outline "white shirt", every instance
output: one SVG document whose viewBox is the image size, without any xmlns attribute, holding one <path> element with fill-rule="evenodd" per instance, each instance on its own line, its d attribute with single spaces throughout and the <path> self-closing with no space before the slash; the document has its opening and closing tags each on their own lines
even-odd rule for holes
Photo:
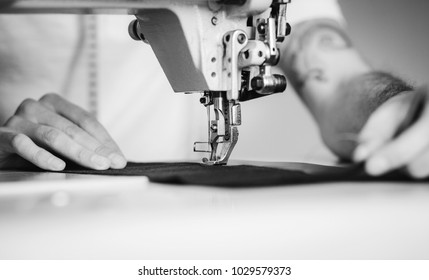
<svg viewBox="0 0 429 280">
<path fill-rule="evenodd" d="M 98 118 L 118 143 L 128 159 L 144 161 L 161 160 L 183 160 L 196 159 L 203 156 L 192 152 L 193 141 L 207 141 L 207 121 L 204 107 L 199 105 L 199 95 L 186 95 L 173 92 L 150 47 L 143 43 L 134 41 L 128 36 L 127 27 L 133 16 L 97 16 L 97 64 L 96 83 L 98 98 Z M 88 45 L 92 43 L 85 22 L 88 16 L 70 15 L 0 15 L 0 24 L 0 120 L 5 121 L 25 98 L 39 99 L 44 93 L 53 92 L 61 94 L 71 101 L 86 109 L 90 110 L 89 79 Z M 290 94 L 288 89 L 287 93 L 243 103 L 243 124 L 240 128 L 240 138 L 231 158 L 277 160 L 313 160 L 314 152 L 323 149 L 316 127 L 311 118 L 295 96 Z M 335 0 L 295 0 L 288 8 L 289 21 L 293 24 L 305 20 L 323 17 L 343 20 L 339 6 Z"/>
</svg>

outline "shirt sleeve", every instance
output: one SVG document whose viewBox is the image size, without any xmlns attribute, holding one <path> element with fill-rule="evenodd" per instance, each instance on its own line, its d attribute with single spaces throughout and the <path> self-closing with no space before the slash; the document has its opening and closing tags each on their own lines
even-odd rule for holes
<svg viewBox="0 0 429 280">
<path fill-rule="evenodd" d="M 292 24 L 296 24 L 300 22 L 320 18 L 327 18 L 336 20 L 344 25 L 345 21 L 342 12 L 337 0 L 292 0 L 291 4 L 288 5 L 288 21 Z"/>
</svg>

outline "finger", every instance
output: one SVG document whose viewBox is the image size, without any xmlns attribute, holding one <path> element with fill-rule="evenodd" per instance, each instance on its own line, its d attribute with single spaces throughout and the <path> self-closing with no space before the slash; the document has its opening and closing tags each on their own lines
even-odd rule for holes
<svg viewBox="0 0 429 280">
<path fill-rule="evenodd" d="M 82 146 L 104 157 L 108 158 L 111 162 L 111 168 L 124 168 L 126 165 L 126 161 L 122 154 L 119 153 L 118 150 L 107 146 L 101 143 L 83 129 L 67 119 L 50 110 L 46 107 L 37 103 L 32 110 L 35 115 L 37 115 L 37 122 L 40 124 L 53 127 L 59 129 L 76 142 Z"/>
<path fill-rule="evenodd" d="M 37 107 L 37 103 L 39 103 L 35 100 L 30 98 L 27 98 L 19 105 L 14 115 L 17 115 L 25 118 L 33 122 L 37 122 L 35 111 Z"/>
<path fill-rule="evenodd" d="M 53 155 L 49 152 L 38 146 L 26 135 L 14 132 L 8 132 L 2 131 L 0 134 L 0 142 L 2 143 L 1 148 L 6 151 L 16 154 L 40 168 L 42 169 L 54 171 L 62 171 L 65 167 L 65 162 Z"/>
<path fill-rule="evenodd" d="M 393 138 L 402 121 L 406 116 L 406 109 L 407 103 L 405 99 L 406 95 L 398 96 L 396 100 L 392 101 L 388 101 L 372 114 L 359 135 L 359 143 L 354 152 L 353 158 L 355 162 L 362 162 L 369 158 L 369 156 L 384 145 Z"/>
<path fill-rule="evenodd" d="M 411 176 L 416 179 L 423 179 L 429 177 L 429 150 L 426 150 L 425 152 L 420 155 L 409 164 L 408 165 L 406 169 L 410 175 Z"/>
<path fill-rule="evenodd" d="M 54 111 L 70 120 L 75 123 L 99 141 L 105 145 L 115 150 L 122 155 L 123 155 L 118 146 L 103 126 L 90 114 L 81 108 L 69 102 L 58 95 L 54 94 L 47 94 L 40 99 L 40 102 Z"/>
<path fill-rule="evenodd" d="M 417 158 L 429 148 L 428 138 L 429 140 L 429 128 L 428 124 L 429 120 L 429 110 L 427 105 L 419 120 L 412 126 L 384 147 L 376 152 L 367 160 L 366 169 L 369 174 L 376 175 L 380 175 L 408 164 Z"/>
<path fill-rule="evenodd" d="M 74 141 L 63 132 L 55 128 L 33 123 L 19 117 L 15 117 L 12 121 L 14 122 L 14 127 L 28 136 L 39 145 L 55 152 L 79 164 L 88 168 L 100 170 L 108 169 L 111 161 L 82 146 Z"/>
</svg>

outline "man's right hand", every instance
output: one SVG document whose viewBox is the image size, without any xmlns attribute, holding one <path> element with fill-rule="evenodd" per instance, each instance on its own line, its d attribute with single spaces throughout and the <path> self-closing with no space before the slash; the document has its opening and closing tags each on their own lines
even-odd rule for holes
<svg viewBox="0 0 429 280">
<path fill-rule="evenodd" d="M 85 167 L 98 170 L 104 170 L 110 168 L 120 169 L 126 167 L 126 160 L 118 146 L 105 129 L 91 114 L 55 94 L 46 94 L 39 100 L 25 99 L 15 113 L 0 129 L 0 168 L 18 168 L 26 165 L 26 161 L 46 170 L 57 171 L 63 170 L 67 163 L 62 159 L 67 159 Z"/>
</svg>

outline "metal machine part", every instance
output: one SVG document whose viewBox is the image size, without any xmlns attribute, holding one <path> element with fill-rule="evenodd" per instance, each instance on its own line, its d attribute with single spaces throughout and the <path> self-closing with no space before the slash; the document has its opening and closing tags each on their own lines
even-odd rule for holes
<svg viewBox="0 0 429 280">
<path fill-rule="evenodd" d="M 226 164 L 231 153 L 238 140 L 238 127 L 241 123 L 241 108 L 239 103 L 228 100 L 226 92 L 206 92 L 200 101 L 207 108 L 208 122 L 208 142 L 194 142 L 194 151 L 201 152 L 210 153 L 210 158 L 203 158 L 203 162 L 209 165 L 221 165 Z"/>
<path fill-rule="evenodd" d="M 223 77 L 230 85 L 226 91 L 206 91 L 200 101 L 208 110 L 208 142 L 195 142 L 193 151 L 200 152 L 210 152 L 210 158 L 204 158 L 203 162 L 209 165 L 223 165 L 227 163 L 232 151 L 238 140 L 238 127 L 241 123 L 241 108 L 239 102 L 245 101 L 284 91 L 287 85 L 286 77 L 271 73 L 271 67 L 278 64 L 280 53 L 277 43 L 282 41 L 290 32 L 290 26 L 286 21 L 286 5 L 291 1 L 272 1 L 271 10 L 268 18 L 259 18 L 251 16 L 247 21 L 250 28 L 247 33 L 242 30 L 228 31 L 223 38 L 224 49 L 223 56 Z M 214 115 L 209 108 L 213 107 Z"/>
<path fill-rule="evenodd" d="M 286 87 L 286 77 L 271 73 L 271 67 L 278 63 L 280 55 L 278 45 L 291 32 L 286 17 L 286 9 L 291 0 L 127 0 L 120 1 L 114 0 L 0 0 L 0 13 L 100 13 L 133 14 L 137 17 L 129 26 L 129 33 L 133 39 L 149 43 L 158 59 L 174 91 L 190 93 L 197 92 L 204 94 L 201 100 L 208 112 L 208 141 L 194 143 L 194 151 L 210 153 L 210 157 L 202 159 L 205 164 L 220 165 L 226 164 L 238 140 L 238 127 L 241 123 L 241 115 L 240 102 L 284 91 Z"/>
</svg>

